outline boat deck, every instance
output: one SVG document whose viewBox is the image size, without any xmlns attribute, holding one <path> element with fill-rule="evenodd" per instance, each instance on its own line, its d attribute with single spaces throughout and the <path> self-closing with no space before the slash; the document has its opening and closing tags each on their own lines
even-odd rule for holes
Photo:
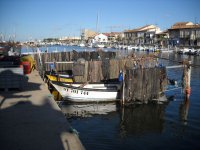
<svg viewBox="0 0 200 150">
<path fill-rule="evenodd" d="M 22 90 L 1 91 L 0 92 L 0 142 L 1 140 L 0 148 L 8 150 L 13 149 L 29 150 L 42 149 L 54 150 L 56 149 L 63 150 L 74 149 L 79 150 L 84 148 L 77 135 L 71 131 L 75 131 L 73 130 L 70 125 L 65 118 L 63 114 L 51 95 L 46 86 L 40 77 L 37 71 L 33 71 L 31 74 L 27 75 L 28 81 L 25 85 Z"/>
</svg>

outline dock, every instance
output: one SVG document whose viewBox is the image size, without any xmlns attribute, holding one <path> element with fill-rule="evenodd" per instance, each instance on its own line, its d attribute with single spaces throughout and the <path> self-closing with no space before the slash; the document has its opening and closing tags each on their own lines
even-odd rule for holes
<svg viewBox="0 0 200 150">
<path fill-rule="evenodd" d="M 73 131 L 75 131 L 70 125 L 64 116 L 57 104 L 54 100 L 47 87 L 35 69 L 30 75 L 26 75 L 27 81 L 22 89 L 16 90 L 9 89 L 5 91 L 0 91 L 0 149 L 5 150 L 17 149 L 18 150 L 56 150 L 80 150 L 84 149 L 84 147 L 79 139 L 78 135 Z"/>
</svg>

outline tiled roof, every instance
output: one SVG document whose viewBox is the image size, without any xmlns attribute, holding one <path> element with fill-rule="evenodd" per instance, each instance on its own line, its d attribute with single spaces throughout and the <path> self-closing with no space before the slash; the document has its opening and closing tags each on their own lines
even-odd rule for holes
<svg viewBox="0 0 200 150">
<path fill-rule="evenodd" d="M 104 35 L 109 36 L 113 36 L 121 34 L 120 32 L 111 32 L 109 33 L 103 33 Z"/>
<path fill-rule="evenodd" d="M 146 31 L 151 29 L 154 29 L 157 28 L 153 25 L 154 27 L 150 27 L 150 26 L 152 26 L 152 25 L 148 25 L 138 28 L 132 30 L 125 30 L 125 32 L 140 32 L 140 31 Z M 149 27 L 149 28 L 148 28 Z"/>
<path fill-rule="evenodd" d="M 159 33 L 156 34 L 158 35 L 167 34 L 168 32 L 168 30 L 165 30 Z"/>
<path fill-rule="evenodd" d="M 190 22 L 178 22 L 173 25 L 174 26 L 179 26 L 192 25 L 194 23 Z"/>
<path fill-rule="evenodd" d="M 177 26 L 173 26 L 169 29 L 171 30 L 176 29 L 189 29 L 196 28 L 200 28 L 200 24 L 196 24 L 194 25 L 185 25 Z"/>
<path fill-rule="evenodd" d="M 200 24 L 194 24 L 191 22 L 178 22 L 174 24 L 169 30 L 178 29 L 187 29 L 196 28 L 200 28 Z"/>
</svg>

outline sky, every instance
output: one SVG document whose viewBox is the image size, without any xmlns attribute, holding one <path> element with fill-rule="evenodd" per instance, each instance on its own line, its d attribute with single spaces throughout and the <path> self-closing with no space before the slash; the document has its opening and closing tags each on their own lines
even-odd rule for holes
<svg viewBox="0 0 200 150">
<path fill-rule="evenodd" d="M 80 36 L 81 29 L 87 29 L 96 30 L 97 20 L 98 15 L 98 32 L 124 31 L 124 30 L 137 28 L 149 24 L 155 24 L 163 30 L 171 27 L 174 23 L 179 22 L 188 21 L 200 23 L 200 0 L 0 0 L 0 35 L 6 40 L 13 36 L 16 41 L 25 41 L 48 38 L 57 38 L 71 36 Z"/>
</svg>

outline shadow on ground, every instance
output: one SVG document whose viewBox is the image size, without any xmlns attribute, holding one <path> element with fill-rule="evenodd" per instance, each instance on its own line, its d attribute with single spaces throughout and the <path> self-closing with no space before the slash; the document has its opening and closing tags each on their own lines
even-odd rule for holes
<svg viewBox="0 0 200 150">
<path fill-rule="evenodd" d="M 13 149 L 18 150 L 29 150 L 33 149 L 34 150 L 38 149 L 45 150 L 61 150 L 66 148 L 70 150 L 69 144 L 70 142 L 65 138 L 63 141 L 62 136 L 63 134 L 70 131 L 70 128 L 67 122 L 64 118 L 62 113 L 52 108 L 51 104 L 50 104 L 48 99 L 45 99 L 45 103 L 41 106 L 35 106 L 30 102 L 26 102 L 22 101 L 8 108 L 0 110 L 0 142 L 0 146 L 2 150 L 9 150 Z"/>
</svg>

